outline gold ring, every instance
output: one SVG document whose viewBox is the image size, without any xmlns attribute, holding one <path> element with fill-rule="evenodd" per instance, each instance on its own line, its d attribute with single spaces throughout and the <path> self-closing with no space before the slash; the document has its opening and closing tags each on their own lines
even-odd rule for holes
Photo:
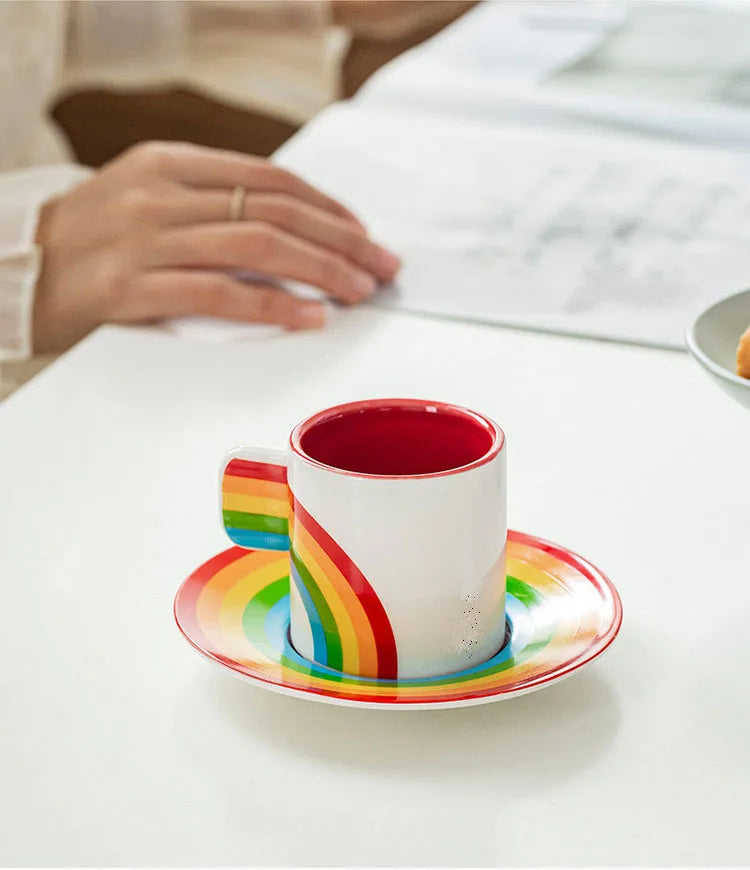
<svg viewBox="0 0 750 870">
<path fill-rule="evenodd" d="M 244 208 L 247 191 L 243 186 L 238 186 L 233 189 L 230 200 L 229 207 L 229 221 L 236 221 L 242 220 L 244 213 Z"/>
</svg>

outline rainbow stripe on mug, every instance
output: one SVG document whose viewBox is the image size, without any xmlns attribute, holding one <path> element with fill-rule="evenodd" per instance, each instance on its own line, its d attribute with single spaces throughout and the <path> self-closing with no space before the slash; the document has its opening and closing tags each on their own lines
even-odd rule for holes
<svg viewBox="0 0 750 870">
<path fill-rule="evenodd" d="M 244 548 L 268 550 L 290 550 L 289 571 L 290 580 L 304 607 L 312 635 L 315 661 L 336 671 L 381 679 L 395 679 L 398 674 L 398 658 L 393 630 L 384 608 L 366 577 L 333 539 L 302 506 L 288 487 L 286 468 L 278 465 L 234 458 L 228 463 L 222 477 L 222 512 L 225 529 L 231 540 Z"/>
</svg>

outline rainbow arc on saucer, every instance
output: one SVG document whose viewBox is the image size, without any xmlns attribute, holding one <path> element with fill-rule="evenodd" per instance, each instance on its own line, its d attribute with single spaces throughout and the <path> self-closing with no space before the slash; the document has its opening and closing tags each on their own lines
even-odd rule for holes
<svg viewBox="0 0 750 870">
<path fill-rule="evenodd" d="M 589 562 L 565 548 L 519 532 L 509 531 L 507 553 L 507 639 L 502 649 L 491 659 L 460 672 L 424 679 L 385 679 L 379 676 L 354 676 L 346 671 L 348 659 L 342 655 L 341 667 L 315 663 L 299 656 L 289 640 L 289 553 L 276 551 L 252 551 L 236 546 L 218 554 L 197 569 L 180 587 L 175 600 L 175 617 L 180 630 L 195 649 L 214 662 L 263 687 L 287 694 L 353 706 L 446 707 L 486 702 L 530 691 L 565 677 L 599 655 L 612 643 L 620 627 L 623 609 L 613 584 Z"/>
</svg>

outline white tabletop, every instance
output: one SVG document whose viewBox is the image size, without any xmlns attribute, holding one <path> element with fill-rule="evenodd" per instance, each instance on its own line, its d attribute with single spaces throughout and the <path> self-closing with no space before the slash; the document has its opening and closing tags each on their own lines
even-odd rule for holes
<svg viewBox="0 0 750 870">
<path fill-rule="evenodd" d="M 681 354 L 360 310 L 340 313 L 326 332 L 220 345 L 113 327 L 100 331 L 0 406 L 0 574 L 3 584 L 0 682 L 0 864 L 347 864 L 737 864 L 749 860 L 745 793 L 750 769 L 748 470 L 750 419 Z M 191 568 L 227 545 L 217 519 L 215 474 L 221 454 L 236 442 L 278 444 L 295 421 L 318 407 L 362 396 L 425 396 L 468 404 L 499 418 L 509 436 L 510 524 L 572 547 L 606 570 L 621 591 L 625 613 L 622 633 L 608 654 L 561 684 L 518 699 L 457 711 L 358 711 L 287 698 L 245 685 L 201 660 L 181 638 L 172 620 L 173 593 Z"/>
</svg>

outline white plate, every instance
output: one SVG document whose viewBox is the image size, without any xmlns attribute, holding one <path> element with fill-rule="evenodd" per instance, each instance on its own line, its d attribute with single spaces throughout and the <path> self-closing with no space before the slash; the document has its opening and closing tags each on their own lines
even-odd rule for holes
<svg viewBox="0 0 750 870">
<path fill-rule="evenodd" d="M 750 290 L 745 290 L 724 299 L 705 310 L 697 319 L 687 334 L 686 341 L 689 351 L 724 390 L 750 410 L 750 379 L 742 378 L 736 374 L 736 354 L 740 337 L 750 324 Z"/>
</svg>

